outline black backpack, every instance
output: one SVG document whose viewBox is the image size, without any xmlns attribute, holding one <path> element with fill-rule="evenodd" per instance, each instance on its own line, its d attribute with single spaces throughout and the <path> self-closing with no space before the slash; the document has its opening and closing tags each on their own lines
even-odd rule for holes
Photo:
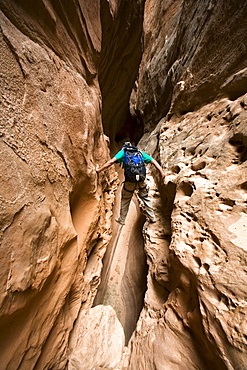
<svg viewBox="0 0 247 370">
<path fill-rule="evenodd" d="M 123 165 L 124 169 L 125 181 L 128 181 L 133 183 L 141 181 L 144 181 L 146 177 L 146 169 L 143 157 L 141 153 L 138 149 L 137 147 L 128 146 L 123 148 L 124 150 L 124 160 Z"/>
</svg>

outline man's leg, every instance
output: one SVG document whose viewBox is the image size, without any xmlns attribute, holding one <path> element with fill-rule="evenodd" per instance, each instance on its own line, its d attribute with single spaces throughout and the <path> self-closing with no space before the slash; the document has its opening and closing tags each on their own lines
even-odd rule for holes
<svg viewBox="0 0 247 370">
<path fill-rule="evenodd" d="M 125 224 L 125 220 L 129 209 L 130 202 L 132 198 L 135 188 L 135 183 L 125 182 L 122 189 L 121 200 L 120 216 L 116 221 L 123 225 Z"/>
<path fill-rule="evenodd" d="M 149 196 L 148 189 L 146 182 L 140 182 L 139 184 L 139 188 L 138 195 L 141 199 L 143 201 L 145 210 L 150 220 L 150 222 L 156 222 L 156 220 L 153 209 L 151 200 Z"/>
</svg>

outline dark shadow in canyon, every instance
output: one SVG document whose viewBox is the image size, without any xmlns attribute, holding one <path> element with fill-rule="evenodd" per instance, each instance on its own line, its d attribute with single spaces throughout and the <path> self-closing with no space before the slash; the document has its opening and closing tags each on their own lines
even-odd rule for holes
<svg viewBox="0 0 247 370">
<path fill-rule="evenodd" d="M 103 260 L 103 268 L 101 276 L 101 283 L 94 301 L 94 306 L 101 304 L 107 305 L 109 304 L 113 306 L 124 329 L 125 335 L 125 344 L 127 345 L 132 334 L 136 327 L 137 322 L 144 303 L 144 298 L 147 287 L 147 273 L 148 269 L 144 249 L 144 243 L 142 231 L 145 220 L 145 218 L 139 211 L 137 217 L 132 223 L 125 226 L 117 226 L 116 232 L 113 229 L 113 237 L 108 247 Z M 114 276 L 120 269 L 121 271 L 116 285 L 113 284 Z M 117 264 L 116 259 L 119 261 Z"/>
<path fill-rule="evenodd" d="M 115 138 L 116 143 L 118 143 L 128 139 L 129 140 L 130 140 L 133 145 L 137 145 L 137 144 L 143 135 L 144 133 L 144 124 L 141 115 L 137 112 L 133 115 L 128 111 L 126 119 L 123 124 L 121 128 L 121 125 L 116 133 Z"/>
<path fill-rule="evenodd" d="M 130 122 L 134 119 L 136 121 L 138 117 L 131 118 L 129 111 L 129 100 L 133 86 L 137 77 L 142 54 L 142 40 L 144 5 L 145 1 L 134 2 L 130 0 L 118 3 L 115 10 L 110 9 L 108 0 L 101 0 L 102 48 L 101 47 L 99 66 L 99 82 L 102 95 L 102 120 L 105 134 L 110 138 L 111 144 L 111 149 L 113 149 L 115 137 L 118 142 L 123 134 L 128 132 L 131 124 L 132 127 L 138 122 Z M 135 137 L 130 138 L 137 142 Z M 128 134 L 132 135 L 132 131 Z"/>
</svg>

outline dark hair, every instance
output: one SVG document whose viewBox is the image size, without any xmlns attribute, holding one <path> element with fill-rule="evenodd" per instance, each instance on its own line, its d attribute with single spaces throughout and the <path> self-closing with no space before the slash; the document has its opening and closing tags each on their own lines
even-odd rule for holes
<svg viewBox="0 0 247 370">
<path fill-rule="evenodd" d="M 124 142 L 123 147 L 130 147 L 133 145 L 129 142 Z"/>
</svg>

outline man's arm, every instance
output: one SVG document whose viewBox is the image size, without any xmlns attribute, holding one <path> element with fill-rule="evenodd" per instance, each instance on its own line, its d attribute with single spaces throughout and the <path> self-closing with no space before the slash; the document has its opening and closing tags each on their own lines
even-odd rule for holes
<svg viewBox="0 0 247 370">
<path fill-rule="evenodd" d="M 162 179 L 164 179 L 166 175 L 165 174 L 163 170 L 159 164 L 155 159 L 152 159 L 150 163 L 151 163 L 157 168 L 161 175 Z"/>
<path fill-rule="evenodd" d="M 101 167 L 99 168 L 97 164 L 96 166 L 96 172 L 99 173 L 104 170 L 113 165 L 117 160 L 118 159 L 114 157 L 112 158 Z"/>
</svg>

